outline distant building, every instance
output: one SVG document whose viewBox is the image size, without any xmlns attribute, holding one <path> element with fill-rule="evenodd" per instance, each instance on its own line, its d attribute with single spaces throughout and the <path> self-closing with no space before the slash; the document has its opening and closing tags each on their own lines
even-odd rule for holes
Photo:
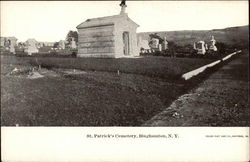
<svg viewBox="0 0 250 162">
<path fill-rule="evenodd" d="M 15 47 L 17 44 L 17 40 L 19 40 L 15 37 L 0 37 L 1 41 L 1 46 L 4 47 L 6 45 L 13 44 Z"/>
<path fill-rule="evenodd" d="M 38 42 L 37 45 L 38 48 L 44 47 L 45 46 L 43 42 Z"/>
<path fill-rule="evenodd" d="M 65 40 L 60 40 L 59 43 L 59 48 L 64 49 L 66 48 L 67 41 Z"/>
<path fill-rule="evenodd" d="M 27 45 L 30 44 L 36 44 L 37 46 L 38 42 L 39 41 L 37 41 L 33 38 L 31 38 L 25 41 L 26 46 Z"/>
<path fill-rule="evenodd" d="M 39 52 L 37 47 L 38 43 L 35 39 L 28 39 L 25 43 L 26 46 L 24 52 L 28 53 L 28 55 L 32 55 L 34 53 L 38 53 Z"/>
<path fill-rule="evenodd" d="M 49 46 L 53 47 L 56 42 L 43 42 L 44 46 Z"/>
<path fill-rule="evenodd" d="M 1 42 L 1 46 L 4 47 L 6 45 L 11 43 L 12 44 L 15 46 L 17 45 L 17 40 L 19 40 L 15 37 L 0 37 Z"/>
</svg>

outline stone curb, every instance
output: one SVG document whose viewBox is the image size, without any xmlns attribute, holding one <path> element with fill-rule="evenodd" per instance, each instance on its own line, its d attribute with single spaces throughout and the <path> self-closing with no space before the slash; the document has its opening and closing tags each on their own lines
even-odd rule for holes
<svg viewBox="0 0 250 162">
<path fill-rule="evenodd" d="M 194 76 L 195 76 L 201 73 L 207 69 L 208 67 L 212 67 L 220 63 L 221 61 L 222 60 L 218 60 L 213 62 L 209 64 L 208 64 L 196 69 L 186 73 L 182 75 L 182 78 L 186 80 L 188 80 Z M 240 50 L 236 52 L 234 52 L 228 55 L 221 59 L 224 61 L 230 58 L 234 55 L 239 53 L 243 51 Z"/>
</svg>

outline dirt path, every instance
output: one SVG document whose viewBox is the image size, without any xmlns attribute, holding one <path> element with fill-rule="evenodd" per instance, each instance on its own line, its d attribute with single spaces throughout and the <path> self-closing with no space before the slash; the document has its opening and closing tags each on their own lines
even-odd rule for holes
<svg viewBox="0 0 250 162">
<path fill-rule="evenodd" d="M 181 96 L 176 100 L 166 109 L 162 112 L 156 115 L 145 123 L 143 126 L 248 126 L 249 124 L 248 91 L 248 54 L 241 54 L 240 56 L 227 64 L 221 68 L 213 74 L 196 88 L 189 93 Z"/>
</svg>

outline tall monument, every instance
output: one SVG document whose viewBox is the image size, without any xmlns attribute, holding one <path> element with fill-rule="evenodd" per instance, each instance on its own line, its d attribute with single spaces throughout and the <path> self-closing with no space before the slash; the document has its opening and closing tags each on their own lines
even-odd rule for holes
<svg viewBox="0 0 250 162">
<path fill-rule="evenodd" d="M 167 38 L 165 36 L 162 44 L 164 44 L 162 46 L 163 50 L 167 50 L 168 49 L 168 45 Z"/>
<path fill-rule="evenodd" d="M 76 39 L 72 37 L 71 46 L 72 49 L 76 49 L 77 48 L 76 41 L 73 39 Z"/>
<path fill-rule="evenodd" d="M 10 53 L 15 54 L 16 54 L 15 50 L 15 46 L 14 48 L 15 44 L 11 41 L 10 42 L 10 47 L 9 45 Z"/>
<path fill-rule="evenodd" d="M 217 47 L 215 46 L 216 42 L 216 39 L 215 41 L 214 36 L 211 36 L 210 44 L 209 49 L 215 51 L 217 51 Z"/>
</svg>

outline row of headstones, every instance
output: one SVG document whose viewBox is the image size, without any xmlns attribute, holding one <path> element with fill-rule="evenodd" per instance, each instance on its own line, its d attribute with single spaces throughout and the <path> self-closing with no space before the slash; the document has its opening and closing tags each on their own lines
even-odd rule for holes
<svg viewBox="0 0 250 162">
<path fill-rule="evenodd" d="M 28 53 L 28 55 L 32 55 L 32 53 L 37 53 L 39 52 L 39 48 L 43 47 L 44 46 L 40 43 L 38 43 L 34 41 L 29 41 L 31 42 L 27 42 L 21 47 L 19 48 L 24 48 L 24 52 Z M 6 42 L 4 46 L 6 50 L 13 54 L 16 54 L 15 48 L 16 44 L 16 41 L 13 41 L 9 39 L 5 39 L 4 41 Z M 76 42 L 75 41 L 73 37 L 71 43 L 70 48 L 75 49 L 77 48 Z M 65 41 L 60 41 L 59 44 L 59 48 L 61 49 L 65 49 Z"/>
<path fill-rule="evenodd" d="M 167 50 L 168 48 L 168 42 L 166 41 L 166 37 L 164 37 L 164 41 L 161 43 L 163 44 L 159 44 L 159 39 L 154 38 L 152 39 L 152 43 L 150 47 L 146 48 L 141 48 L 141 53 L 152 53 L 156 51 L 158 51 Z M 194 49 L 198 51 L 198 54 L 205 54 L 207 50 L 216 51 L 217 51 L 217 48 L 215 44 L 216 44 L 216 39 L 215 41 L 214 36 L 212 36 L 212 40 L 211 38 L 209 45 L 210 44 L 208 48 L 208 44 L 207 44 L 203 41 L 199 41 L 194 43 Z"/>
<path fill-rule="evenodd" d="M 164 37 L 164 39 L 162 43 L 159 43 L 159 39 L 155 38 L 152 38 L 151 42 L 152 42 L 149 46 L 149 44 L 147 40 L 141 40 L 141 38 L 139 38 L 139 46 L 141 50 L 141 53 L 154 53 L 156 51 L 160 51 L 167 50 L 168 48 L 168 43 L 166 39 L 166 37 Z"/>
<path fill-rule="evenodd" d="M 160 45 L 159 40 L 160 39 L 153 38 L 152 40 L 151 49 L 158 50 L 158 51 L 167 50 L 168 48 L 168 43 L 166 39 L 166 37 L 164 37 L 164 40 Z"/>
<path fill-rule="evenodd" d="M 209 45 L 204 42 L 206 41 L 199 41 L 194 43 L 194 47 L 193 48 L 198 51 L 198 54 L 205 54 L 207 50 L 216 51 L 217 51 L 217 48 L 215 44 L 216 44 L 216 39 L 215 41 L 214 36 L 212 36 L 212 38 L 209 43 L 210 43 L 209 47 L 207 46 Z"/>
</svg>

